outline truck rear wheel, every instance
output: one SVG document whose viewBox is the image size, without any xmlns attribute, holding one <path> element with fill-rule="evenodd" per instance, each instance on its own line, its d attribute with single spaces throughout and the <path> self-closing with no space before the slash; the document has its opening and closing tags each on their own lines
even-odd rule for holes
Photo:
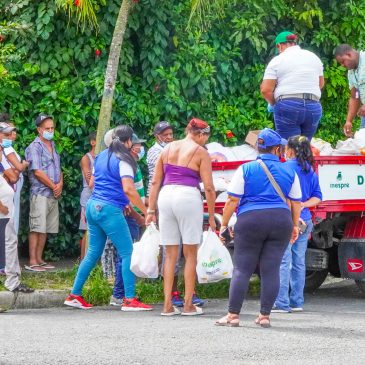
<svg viewBox="0 0 365 365">
<path fill-rule="evenodd" d="M 361 291 L 361 292 L 365 294 L 365 280 L 355 280 L 355 282 L 358 287 Z"/>
<path fill-rule="evenodd" d="M 324 270 L 317 271 L 313 271 L 307 270 L 306 273 L 306 278 L 305 291 L 311 293 L 313 292 L 320 287 L 325 280 L 328 274 L 328 269 L 324 269 Z"/>
</svg>

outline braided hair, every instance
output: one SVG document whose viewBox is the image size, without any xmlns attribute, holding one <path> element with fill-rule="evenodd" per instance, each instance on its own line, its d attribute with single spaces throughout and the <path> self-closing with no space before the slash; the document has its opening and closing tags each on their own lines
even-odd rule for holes
<svg viewBox="0 0 365 365">
<path fill-rule="evenodd" d="M 137 166 L 136 162 L 130 153 L 130 150 L 124 145 L 124 141 L 125 142 L 132 139 L 133 132 L 132 128 L 126 125 L 118 125 L 114 130 L 112 134 L 112 141 L 108 149 L 108 170 L 109 168 L 109 162 L 112 154 L 114 153 L 119 160 L 124 161 L 129 164 L 132 168 L 134 173 L 136 173 Z"/>
<path fill-rule="evenodd" d="M 298 163 L 301 167 L 304 172 L 309 173 L 314 163 L 313 155 L 310 143 L 307 137 L 298 135 L 289 138 L 288 141 L 287 147 L 293 150 Z"/>
</svg>

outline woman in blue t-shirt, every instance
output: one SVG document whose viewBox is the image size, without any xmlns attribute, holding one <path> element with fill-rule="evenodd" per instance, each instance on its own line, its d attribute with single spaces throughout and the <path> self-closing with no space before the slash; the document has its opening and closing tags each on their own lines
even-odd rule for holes
<svg viewBox="0 0 365 365">
<path fill-rule="evenodd" d="M 298 225 L 300 210 L 301 191 L 298 178 L 294 170 L 279 161 L 282 147 L 287 141 L 281 138 L 279 134 L 267 128 L 259 132 L 257 145 L 259 153 L 258 160 L 241 165 L 235 173 L 227 190 L 228 194 L 228 199 L 224 207 L 221 230 L 221 235 L 226 230 L 230 218 L 237 207 L 237 222 L 234 228 L 234 270 L 230 286 L 228 314 L 217 321 L 216 325 L 227 326 L 239 326 L 239 315 L 248 287 L 250 278 L 258 264 L 260 268 L 261 280 L 261 303 L 260 312 L 254 323 L 264 327 L 270 327 L 270 313 L 279 289 L 279 270 L 281 261 L 289 240 L 294 241 L 298 238 Z M 275 188 L 269 177 L 270 173 L 279 187 Z"/>
<path fill-rule="evenodd" d="M 305 274 L 306 270 L 305 263 L 305 256 L 307 247 L 308 239 L 313 227 L 311 218 L 311 214 L 308 208 L 313 207 L 320 203 L 322 199 L 322 195 L 317 176 L 312 167 L 313 163 L 313 156 L 309 140 L 304 136 L 294 136 L 289 138 L 286 148 L 286 156 L 287 160 L 286 165 L 290 166 L 298 175 L 302 191 L 301 210 L 300 220 L 304 225 L 298 238 L 293 244 L 289 244 L 285 252 L 280 269 L 280 288 L 272 312 L 283 313 L 296 312 L 303 311 L 304 298 Z"/>
<path fill-rule="evenodd" d="M 86 213 L 89 235 L 89 245 L 87 253 L 79 267 L 71 293 L 65 300 L 66 305 L 87 310 L 93 306 L 86 302 L 81 295 L 83 286 L 93 268 L 101 257 L 107 237 L 111 239 L 123 261 L 122 274 L 125 290 L 125 296 L 121 310 L 126 311 L 133 311 L 152 310 L 151 306 L 142 303 L 135 298 L 135 277 L 130 268 L 130 263 L 133 246 L 130 232 L 123 213 L 124 209 L 131 201 L 133 205 L 140 209 L 142 213 L 146 215 L 146 208 L 134 186 L 134 177 L 137 167 L 136 162 L 130 153 L 133 132 L 132 128 L 125 125 L 120 125 L 113 130 L 112 142 L 107 150 L 102 151 L 95 159 L 93 175 L 90 184 L 94 189 L 91 198 L 87 201 Z"/>
</svg>

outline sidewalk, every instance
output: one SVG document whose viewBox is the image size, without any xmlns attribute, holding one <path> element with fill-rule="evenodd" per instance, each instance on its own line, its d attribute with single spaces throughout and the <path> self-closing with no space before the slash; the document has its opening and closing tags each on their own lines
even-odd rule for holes
<svg viewBox="0 0 365 365">
<path fill-rule="evenodd" d="M 0 308 L 5 309 L 31 309 L 57 307 L 62 306 L 66 296 L 69 292 L 69 290 L 44 289 L 46 290 L 37 290 L 33 293 L 26 294 L 22 293 L 13 293 L 5 290 L 0 292 Z M 48 270 L 48 272 L 53 272 L 71 270 L 77 262 L 77 259 L 67 259 L 52 263 L 57 268 L 52 270 Z M 23 266 L 28 263 L 26 258 L 20 258 L 20 264 L 22 269 L 22 273 L 27 273 L 27 275 L 34 275 L 34 278 L 41 274 L 25 270 Z"/>
</svg>

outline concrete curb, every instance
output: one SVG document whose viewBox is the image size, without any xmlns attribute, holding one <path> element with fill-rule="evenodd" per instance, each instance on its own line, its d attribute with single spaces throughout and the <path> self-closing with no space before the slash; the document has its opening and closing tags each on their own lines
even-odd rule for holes
<svg viewBox="0 0 365 365">
<path fill-rule="evenodd" d="M 26 294 L 22 293 L 13 293 L 8 291 L 4 291 L 0 292 L 0 308 L 7 309 L 37 309 L 44 308 L 57 307 L 62 306 L 66 297 L 69 293 L 69 290 L 37 290 L 33 293 Z"/>
</svg>

